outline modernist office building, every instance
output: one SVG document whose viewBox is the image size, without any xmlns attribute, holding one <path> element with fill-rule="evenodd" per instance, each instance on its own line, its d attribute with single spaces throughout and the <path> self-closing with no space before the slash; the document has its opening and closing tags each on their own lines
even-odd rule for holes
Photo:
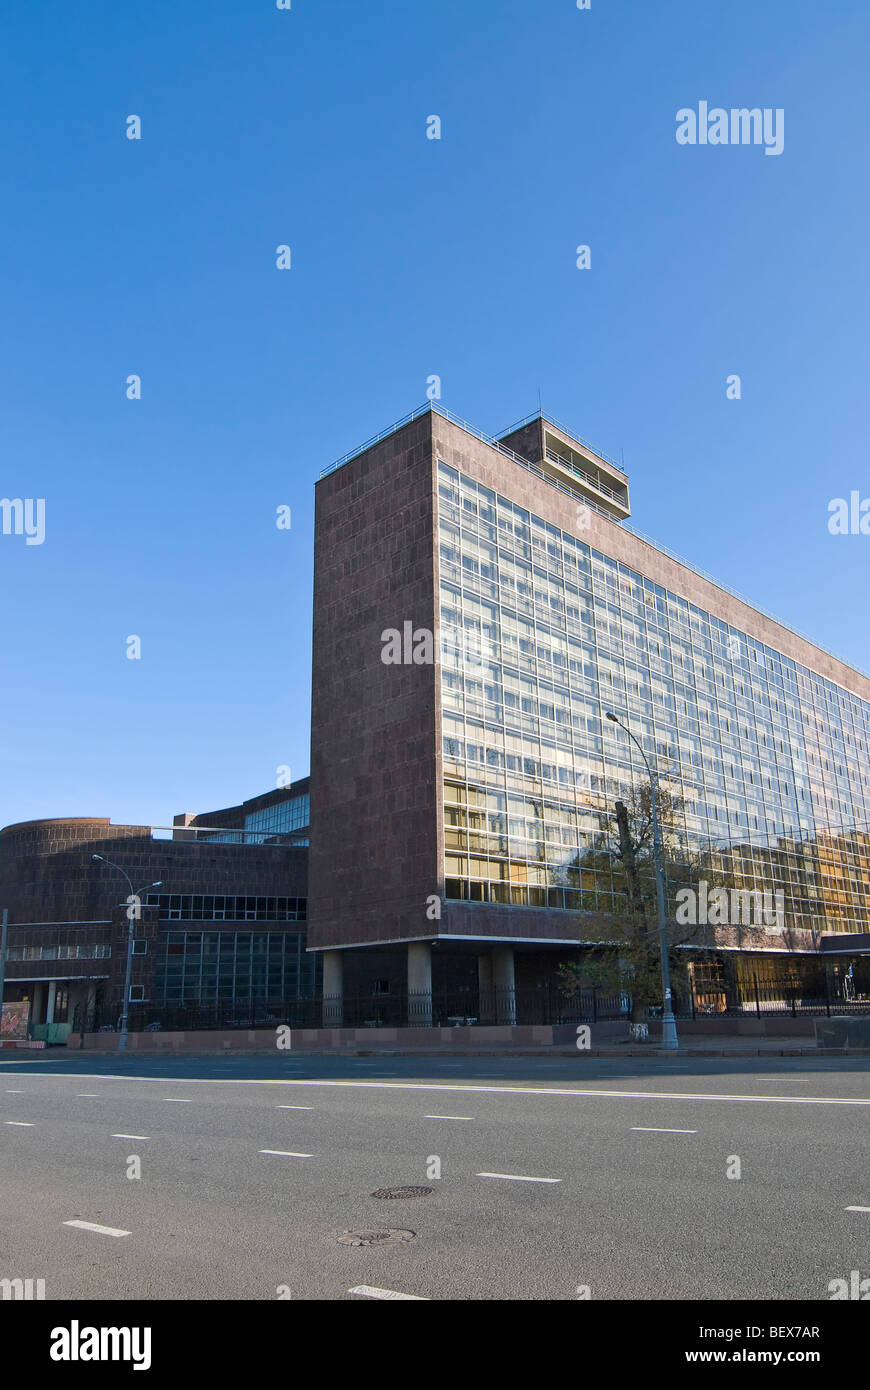
<svg viewBox="0 0 870 1390">
<path fill-rule="evenodd" d="M 598 852 L 617 797 L 645 776 L 640 756 L 608 711 L 631 729 L 660 773 L 677 766 L 667 785 L 683 806 L 671 829 L 738 887 L 783 893 L 784 913 L 775 927 L 708 927 L 699 938 L 713 973 L 751 963 L 756 978 L 787 956 L 790 970 L 870 930 L 870 679 L 632 529 L 627 476 L 621 468 L 542 414 L 523 422 L 498 439 L 486 437 L 433 404 L 324 472 L 316 492 L 309 946 L 324 956 L 324 991 L 334 1023 L 351 988 L 407 988 L 419 998 L 461 980 L 509 990 L 541 983 L 625 910 L 622 882 Z"/>
<path fill-rule="evenodd" d="M 253 1008 L 262 1013 L 289 1000 L 312 999 L 319 988 L 318 960 L 306 952 L 308 779 L 206 815 L 176 815 L 174 828 L 111 824 L 107 819 L 80 818 L 33 821 L 5 827 L 0 834 L 0 902 L 10 912 L 4 1002 L 27 1002 L 31 1035 L 59 1042 L 82 1021 L 113 1024 L 120 1012 L 127 958 L 129 878 L 141 898 L 141 917 L 136 921 L 131 994 L 133 1027 L 173 1010 Z"/>
</svg>

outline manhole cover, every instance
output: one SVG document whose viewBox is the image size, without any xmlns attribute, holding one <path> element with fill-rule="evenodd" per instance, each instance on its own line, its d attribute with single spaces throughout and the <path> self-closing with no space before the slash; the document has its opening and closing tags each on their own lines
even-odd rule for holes
<svg viewBox="0 0 870 1390">
<path fill-rule="evenodd" d="M 397 1186 L 377 1189 L 369 1195 L 375 1198 L 392 1200 L 401 1199 L 411 1199 L 431 1195 L 433 1188 L 421 1186 Z"/>
<path fill-rule="evenodd" d="M 409 1230 L 395 1229 L 348 1231 L 342 1233 L 338 1238 L 338 1243 L 358 1247 L 367 1247 L 377 1245 L 393 1245 L 408 1241 L 415 1237 L 415 1232 Z"/>
</svg>

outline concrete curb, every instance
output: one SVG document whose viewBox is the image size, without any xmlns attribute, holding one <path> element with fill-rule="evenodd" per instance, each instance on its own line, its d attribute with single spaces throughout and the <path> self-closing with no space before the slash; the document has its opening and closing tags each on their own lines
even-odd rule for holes
<svg viewBox="0 0 870 1390">
<path fill-rule="evenodd" d="M 453 1049 L 449 1051 L 431 1049 L 423 1051 L 378 1049 L 291 1049 L 281 1054 L 287 1057 L 308 1057 L 333 1056 L 340 1057 L 391 1058 L 404 1057 L 446 1060 L 450 1058 L 497 1057 L 529 1058 L 576 1057 L 580 1063 L 585 1058 L 711 1057 L 722 1058 L 795 1056 L 802 1057 L 870 1056 L 870 1048 L 766 1047 L 739 1047 L 700 1048 L 681 1047 L 678 1051 L 651 1047 L 595 1049 L 558 1048 L 517 1050 L 508 1048 L 483 1050 Z M 277 1049 L 140 1049 L 122 1054 L 116 1050 L 78 1049 L 65 1049 L 78 1056 L 115 1058 L 121 1056 L 131 1059 L 142 1057 L 186 1058 L 211 1056 L 259 1058 L 276 1055 Z"/>
</svg>

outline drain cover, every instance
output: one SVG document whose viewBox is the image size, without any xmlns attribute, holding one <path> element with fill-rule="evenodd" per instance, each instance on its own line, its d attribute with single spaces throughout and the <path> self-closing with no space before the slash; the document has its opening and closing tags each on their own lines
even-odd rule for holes
<svg viewBox="0 0 870 1390">
<path fill-rule="evenodd" d="M 394 1200 L 399 1199 L 412 1199 L 430 1195 L 433 1191 L 432 1187 L 416 1186 L 397 1186 L 377 1189 L 369 1195 L 374 1198 Z"/>
<path fill-rule="evenodd" d="M 342 1233 L 338 1238 L 338 1243 L 358 1247 L 367 1247 L 377 1245 L 393 1245 L 408 1241 L 415 1237 L 415 1232 L 409 1230 L 395 1229 L 348 1231 Z"/>
</svg>

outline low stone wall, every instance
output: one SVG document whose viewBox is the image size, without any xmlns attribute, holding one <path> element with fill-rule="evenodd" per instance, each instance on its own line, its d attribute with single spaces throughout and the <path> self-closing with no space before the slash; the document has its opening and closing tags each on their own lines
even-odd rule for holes
<svg viewBox="0 0 870 1390">
<path fill-rule="evenodd" d="M 820 1019 L 816 1020 L 816 1035 L 817 1045 L 821 1048 L 870 1048 L 870 1015 L 853 1015 Z"/>
<path fill-rule="evenodd" d="M 771 1037 L 805 1037 L 812 1039 L 815 1034 L 815 1024 L 821 1021 L 813 1016 L 769 1015 L 760 1017 L 752 1015 L 745 1017 L 709 1017 L 692 1020 L 677 1018 L 677 1035 L 702 1035 L 708 1037 L 724 1036 Z M 651 1022 L 649 1026 L 650 1038 L 661 1037 L 661 1022 Z"/>
<path fill-rule="evenodd" d="M 572 1045 L 578 1032 L 572 1025 L 538 1026 L 480 1026 L 425 1028 L 291 1029 L 290 1050 L 362 1051 L 391 1050 L 439 1050 L 489 1048 L 549 1048 L 555 1045 Z M 278 1049 L 278 1029 L 133 1032 L 128 1035 L 128 1052 L 227 1051 L 269 1051 Z M 608 1045 L 628 1037 L 628 1023 L 617 1021 L 590 1025 L 592 1047 Z M 104 1051 L 118 1050 L 118 1033 L 89 1033 L 84 1036 L 84 1049 Z M 71 1050 L 79 1049 L 79 1035 L 75 1033 L 68 1042 Z"/>
<path fill-rule="evenodd" d="M 484 1026 L 329 1029 L 290 1029 L 290 1051 L 323 1052 L 433 1051 L 526 1050 L 573 1047 L 578 1036 L 575 1025 L 542 1026 Z M 279 1032 L 278 1028 L 129 1033 L 128 1053 L 233 1052 L 269 1052 L 278 1050 Z M 702 1043 L 724 1037 L 813 1039 L 826 1020 L 809 1017 L 772 1016 L 759 1018 L 711 1018 L 677 1021 L 678 1035 L 684 1042 Z M 589 1024 L 591 1049 L 614 1047 L 629 1041 L 629 1024 L 626 1019 Z M 117 1033 L 91 1033 L 84 1036 L 85 1050 L 114 1051 L 119 1047 Z M 649 1023 L 649 1041 L 657 1044 L 661 1035 L 661 1024 Z M 72 1050 L 79 1049 L 79 1034 L 72 1034 L 67 1045 Z M 841 1020 L 849 1025 L 862 1020 Z"/>
<path fill-rule="evenodd" d="M 128 1034 L 127 1049 L 129 1053 L 143 1052 L 206 1051 L 264 1051 L 276 1049 L 277 1029 L 233 1030 L 213 1030 L 134 1032 Z M 113 1051 L 118 1050 L 119 1034 L 110 1032 L 84 1034 L 84 1046 L 85 1050 Z M 79 1049 L 80 1039 L 77 1033 L 68 1040 L 68 1049 L 73 1050 Z"/>
</svg>

